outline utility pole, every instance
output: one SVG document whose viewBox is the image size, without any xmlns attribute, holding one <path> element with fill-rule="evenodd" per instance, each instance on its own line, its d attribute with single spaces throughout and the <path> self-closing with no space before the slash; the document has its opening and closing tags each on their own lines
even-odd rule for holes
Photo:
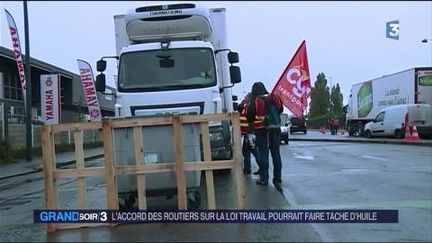
<svg viewBox="0 0 432 243">
<path fill-rule="evenodd" d="M 26 116 L 26 160 L 28 161 L 32 161 L 32 103 L 31 74 L 30 51 L 29 36 L 28 15 L 27 2 L 28 1 L 24 0 L 24 6 L 23 4 L 24 12 L 24 20 L 25 42 L 25 64 L 26 62 L 25 69 L 27 81 L 26 84 L 26 102 L 25 106 Z"/>
</svg>

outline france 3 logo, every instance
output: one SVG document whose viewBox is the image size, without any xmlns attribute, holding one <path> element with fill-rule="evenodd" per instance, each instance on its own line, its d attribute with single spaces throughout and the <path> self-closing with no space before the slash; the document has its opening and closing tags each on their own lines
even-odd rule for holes
<svg viewBox="0 0 432 243">
<path fill-rule="evenodd" d="M 391 39 L 398 40 L 399 40 L 399 20 L 396 20 L 392 21 L 386 22 L 386 37 Z"/>
</svg>

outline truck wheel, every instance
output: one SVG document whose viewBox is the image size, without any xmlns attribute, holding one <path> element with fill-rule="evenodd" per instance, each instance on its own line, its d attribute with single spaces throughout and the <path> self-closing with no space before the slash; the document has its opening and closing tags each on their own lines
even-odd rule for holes
<svg viewBox="0 0 432 243">
<path fill-rule="evenodd" d="M 366 131 L 365 132 L 365 137 L 368 138 L 372 138 L 372 135 L 370 131 L 368 130 Z"/>
<path fill-rule="evenodd" d="M 400 129 L 396 129 L 395 132 L 395 136 L 397 139 L 401 139 L 404 138 L 404 132 Z"/>
</svg>

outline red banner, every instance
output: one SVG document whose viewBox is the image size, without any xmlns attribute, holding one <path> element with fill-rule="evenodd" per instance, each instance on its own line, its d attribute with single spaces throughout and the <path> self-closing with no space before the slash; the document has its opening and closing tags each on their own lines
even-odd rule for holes
<svg viewBox="0 0 432 243">
<path fill-rule="evenodd" d="M 307 106 L 307 100 L 310 95 L 311 87 L 308 63 L 306 47 L 305 41 L 303 41 L 293 57 L 277 82 L 272 91 L 276 95 L 280 97 L 283 103 L 295 116 L 299 117 L 303 117 L 305 111 Z"/>
<path fill-rule="evenodd" d="M 19 77 L 23 93 L 23 98 L 25 102 L 26 99 L 26 79 L 24 65 L 22 58 L 22 54 L 20 44 L 20 42 L 16 25 L 12 15 L 5 9 L 6 17 L 8 23 L 11 36 L 12 44 L 17 65 Z"/>
<path fill-rule="evenodd" d="M 90 119 L 92 121 L 101 121 L 102 117 L 98 100 L 97 94 L 94 83 L 93 73 L 90 64 L 85 61 L 78 59 L 77 60 L 80 74 L 84 92 L 86 101 L 88 108 Z"/>
</svg>

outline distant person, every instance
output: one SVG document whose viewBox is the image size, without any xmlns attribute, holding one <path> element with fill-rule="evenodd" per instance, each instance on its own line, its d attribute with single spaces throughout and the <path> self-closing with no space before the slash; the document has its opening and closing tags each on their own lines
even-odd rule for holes
<svg viewBox="0 0 432 243">
<path fill-rule="evenodd" d="M 247 108 L 250 103 L 251 97 L 251 93 L 248 93 L 240 104 L 238 109 L 240 117 L 240 127 L 243 140 L 242 148 L 242 152 L 244 159 L 244 167 L 243 172 L 246 176 L 251 174 L 251 153 L 253 154 L 258 165 L 259 155 L 258 150 L 255 144 L 255 136 L 252 132 L 253 128 L 253 124 L 250 124 L 247 120 Z M 258 169 L 254 174 L 258 174 L 260 169 Z"/>
<path fill-rule="evenodd" d="M 256 135 L 256 142 L 260 156 L 258 162 L 260 170 L 260 179 L 255 183 L 258 185 L 268 185 L 269 175 L 268 168 L 269 170 L 269 149 L 271 154 L 274 169 L 273 170 L 273 183 L 276 188 L 280 189 L 282 181 L 281 177 L 282 163 L 280 153 L 280 142 L 281 138 L 280 121 L 280 115 L 283 111 L 282 103 L 279 97 L 273 94 L 269 94 L 262 82 L 254 82 L 252 89 L 252 94 L 251 105 L 248 106 L 247 121 L 254 124 L 254 131 Z"/>
<path fill-rule="evenodd" d="M 337 135 L 339 127 L 339 119 L 336 117 L 335 116 L 333 124 L 334 128 L 334 135 Z"/>
<path fill-rule="evenodd" d="M 338 119 L 335 117 L 331 119 L 330 118 L 329 123 L 331 134 L 332 135 L 337 135 L 337 133 L 339 125 L 339 119 Z"/>
</svg>

